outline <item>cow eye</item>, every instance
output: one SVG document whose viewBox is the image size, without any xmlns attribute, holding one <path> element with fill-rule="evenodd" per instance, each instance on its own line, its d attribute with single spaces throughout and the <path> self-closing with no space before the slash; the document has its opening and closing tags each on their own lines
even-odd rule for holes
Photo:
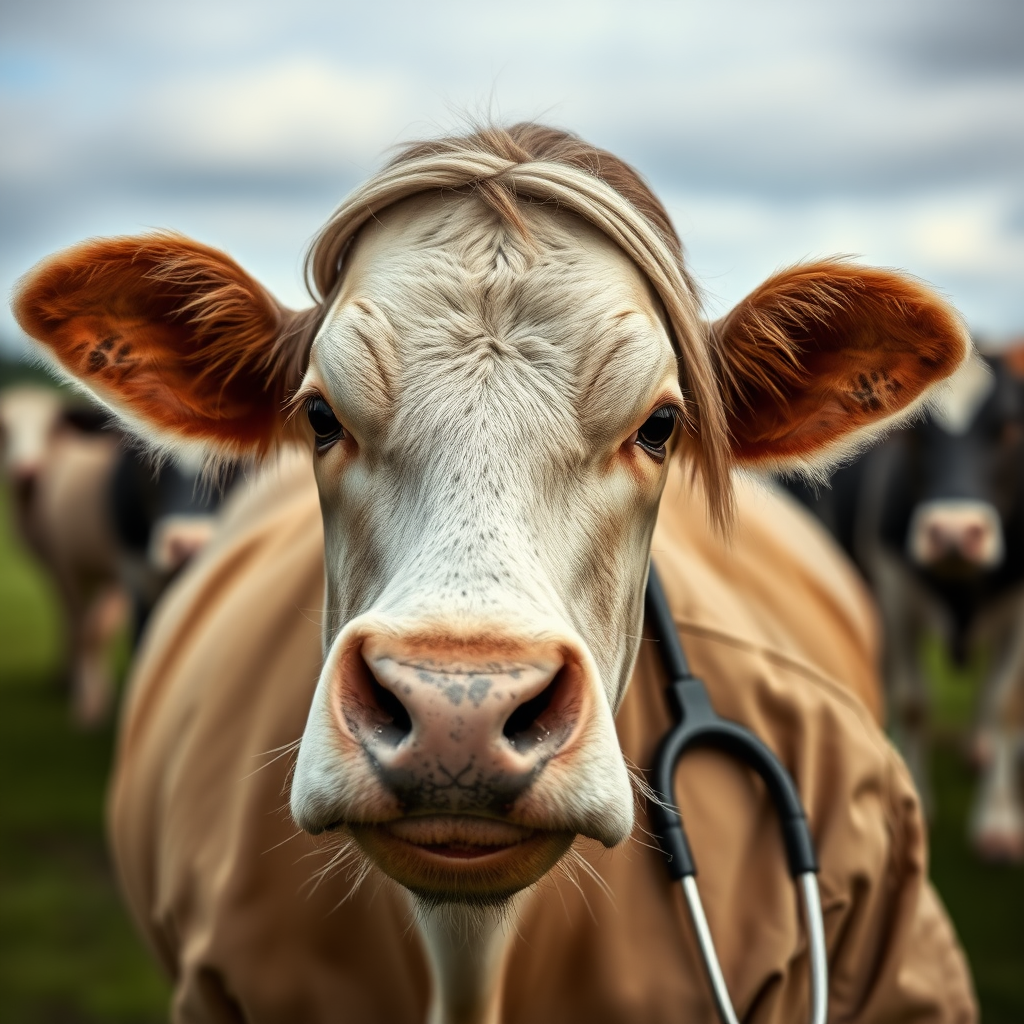
<svg viewBox="0 0 1024 1024">
<path fill-rule="evenodd" d="M 651 454 L 657 457 L 663 457 L 665 453 L 665 446 L 673 433 L 677 418 L 677 410 L 669 406 L 665 406 L 655 411 L 638 430 L 636 443 Z"/>
<path fill-rule="evenodd" d="M 328 404 L 321 397 L 313 397 L 306 402 L 306 415 L 315 434 L 318 451 L 323 449 L 344 436 L 343 428 Z"/>
</svg>

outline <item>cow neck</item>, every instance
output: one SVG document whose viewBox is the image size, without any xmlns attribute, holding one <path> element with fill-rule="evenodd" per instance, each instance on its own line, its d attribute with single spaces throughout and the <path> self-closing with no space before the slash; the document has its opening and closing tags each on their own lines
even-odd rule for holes
<svg viewBox="0 0 1024 1024">
<path fill-rule="evenodd" d="M 521 899 L 517 899 L 502 909 L 452 906 L 430 909 L 419 907 L 416 911 L 418 926 L 425 945 L 430 966 L 433 990 L 429 1024 L 500 1024 L 504 974 Z"/>
</svg>

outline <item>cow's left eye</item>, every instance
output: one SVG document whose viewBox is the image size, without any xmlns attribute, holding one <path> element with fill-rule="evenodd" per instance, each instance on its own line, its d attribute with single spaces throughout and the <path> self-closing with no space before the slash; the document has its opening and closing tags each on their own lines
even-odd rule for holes
<svg viewBox="0 0 1024 1024">
<path fill-rule="evenodd" d="M 636 443 L 654 456 L 662 458 L 665 454 L 665 446 L 673 433 L 677 418 L 677 410 L 669 405 L 655 411 L 638 430 Z"/>
<path fill-rule="evenodd" d="M 317 450 L 323 450 L 344 435 L 344 430 L 330 406 L 319 396 L 309 399 L 306 405 L 306 411 L 308 419 L 316 437 Z"/>
</svg>

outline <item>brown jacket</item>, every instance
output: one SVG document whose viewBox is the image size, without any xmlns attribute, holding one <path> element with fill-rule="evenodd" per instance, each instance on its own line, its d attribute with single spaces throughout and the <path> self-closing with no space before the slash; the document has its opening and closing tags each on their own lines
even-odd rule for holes
<svg viewBox="0 0 1024 1024">
<path fill-rule="evenodd" d="M 421 1022 L 425 1015 L 429 980 L 402 895 L 376 874 L 353 893 L 345 867 L 314 887 L 313 876 L 331 860 L 330 845 L 297 832 L 286 810 L 290 744 L 301 734 L 320 663 L 319 625 L 323 586 L 321 517 L 311 471 L 298 459 L 285 460 L 237 504 L 221 537 L 167 598 L 145 641 L 126 708 L 110 800 L 111 832 L 124 890 L 143 931 L 175 981 L 174 1021 L 330 1022 Z M 816 526 L 794 507 L 742 480 L 738 484 L 739 526 L 727 545 L 706 527 L 702 502 L 674 471 L 663 504 L 653 549 L 689 656 L 719 713 L 747 724 L 777 752 L 797 780 L 817 842 L 830 970 L 830 1021 L 969 1022 L 976 1012 L 968 970 L 945 912 L 927 880 L 926 836 L 909 775 L 879 727 L 874 615 L 859 583 Z M 647 834 L 642 806 L 633 840 L 610 852 L 586 843 L 579 847 L 610 892 L 584 873 L 552 872 L 527 904 L 513 947 L 504 1001 L 507 1022 L 706 1022 L 715 1016 L 682 897 Z M 694 752 L 677 773 L 678 796 L 700 869 L 698 880 L 734 1002 L 743 1020 L 789 1024 L 807 1019 L 806 941 L 772 809 L 745 769 L 713 752 Z M 631 762 L 645 768 L 669 722 L 656 647 L 645 642 L 617 724 L 623 748 Z"/>
</svg>

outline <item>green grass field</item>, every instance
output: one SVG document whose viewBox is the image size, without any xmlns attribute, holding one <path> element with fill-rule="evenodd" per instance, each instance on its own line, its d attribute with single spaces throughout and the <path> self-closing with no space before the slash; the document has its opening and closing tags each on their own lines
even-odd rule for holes
<svg viewBox="0 0 1024 1024">
<path fill-rule="evenodd" d="M 123 910 L 106 853 L 103 826 L 103 796 L 113 737 L 112 727 L 86 736 L 70 725 L 67 699 L 56 682 L 60 636 L 52 595 L 37 568 L 12 545 L 6 503 L 0 499 L 0 1020 L 5 1024 L 90 1024 L 102 1022 L 156 1022 L 166 1020 L 169 992 Z"/>
<path fill-rule="evenodd" d="M 51 594 L 38 571 L 12 544 L 3 496 L 0 492 L 0 1023 L 5 1024 L 99 1024 L 103 1022 L 155 1022 L 167 1019 L 168 986 L 155 969 L 122 908 L 105 851 L 102 820 L 103 794 L 113 735 L 112 729 L 84 736 L 70 726 L 66 699 L 54 681 L 60 639 Z M 969 952 L 987 1024 L 1020 1024 L 1024 1019 L 1024 869 L 983 867 L 974 860 L 964 842 L 965 822 L 973 779 L 951 743 L 937 751 L 934 764 L 939 810 L 933 833 L 933 874 Z M 933 652 L 946 727 L 969 707 L 969 684 L 943 672 Z"/>
</svg>

